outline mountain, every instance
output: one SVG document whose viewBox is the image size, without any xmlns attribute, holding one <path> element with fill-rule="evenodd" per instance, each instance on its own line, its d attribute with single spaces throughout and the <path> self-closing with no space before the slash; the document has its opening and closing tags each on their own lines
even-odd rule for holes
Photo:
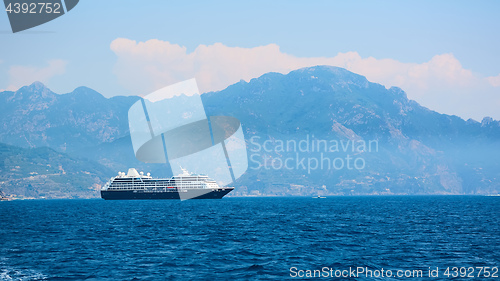
<svg viewBox="0 0 500 281">
<path fill-rule="evenodd" d="M 8 145 L 0 143 L 0 184 L 0 188 L 4 193 L 14 197 L 29 198 L 90 198 L 99 196 L 98 191 L 102 184 L 109 176 L 113 172 L 98 163 L 74 158 L 46 147 L 27 149 Z"/>
<path fill-rule="evenodd" d="M 25 86 L 14 92 L 5 91 L 0 94 L 0 141 L 5 143 L 27 148 L 47 146 L 60 151 L 73 151 L 90 146 L 95 146 L 104 142 L 110 142 L 126 135 L 128 131 L 127 113 L 128 109 L 138 98 L 117 96 L 110 99 L 105 98 L 94 90 L 84 87 L 79 87 L 70 93 L 61 95 L 56 94 L 39 82 L 35 82 L 29 86 Z"/>
<path fill-rule="evenodd" d="M 364 77 L 341 68 L 326 66 L 317 66 L 293 71 L 287 74 L 269 73 L 248 82 L 242 81 L 221 91 L 202 94 L 202 99 L 208 116 L 224 115 L 238 117 L 244 130 L 249 159 L 249 169 L 235 184 L 234 194 L 301 195 L 335 194 L 340 195 L 365 194 L 487 194 L 500 192 L 500 165 L 497 160 L 500 155 L 500 122 L 487 117 L 480 122 L 438 113 L 409 100 L 403 90 L 395 87 L 389 88 L 370 82 Z M 0 93 L 0 116 L 3 126 L 0 132 L 0 142 L 23 147 L 38 147 L 47 146 L 72 158 L 90 162 L 97 162 L 111 170 L 106 177 L 133 166 L 156 175 L 165 175 L 163 165 L 143 164 L 135 159 L 128 130 L 127 109 L 139 98 L 135 97 L 116 97 L 107 99 L 91 89 L 81 87 L 69 94 L 59 95 L 52 92 L 39 82 L 15 91 Z M 357 149 L 362 142 L 369 145 L 363 149 Z M 283 167 L 286 159 L 295 164 Z M 301 143 L 310 145 L 304 150 L 299 148 Z M 314 168 L 315 160 L 325 165 Z M 336 144 L 337 150 L 331 149 Z"/>
<path fill-rule="evenodd" d="M 401 89 L 395 87 L 388 89 L 381 85 L 369 82 L 366 78 L 341 68 L 325 66 L 319 66 L 292 71 L 288 74 L 268 73 L 247 83 L 242 81 L 219 92 L 206 93 L 202 96 L 208 115 L 229 115 L 238 118 L 244 127 L 247 141 L 254 136 L 261 147 L 266 139 L 277 145 L 287 141 L 299 142 L 308 138 L 324 141 L 378 141 L 379 148 L 376 152 L 362 153 L 366 164 L 365 169 L 317 169 L 310 171 L 303 169 L 252 169 L 252 162 L 250 158 L 250 170 L 238 181 L 251 192 L 282 195 L 289 194 L 427 194 L 458 194 L 495 193 L 500 190 L 500 166 L 496 160 L 500 154 L 500 122 L 485 117 L 482 123 L 434 112 L 409 99 Z M 264 158 L 281 161 L 288 158 L 296 158 L 296 150 L 284 151 L 277 149 L 256 153 L 251 152 L 252 143 L 248 142 L 250 157 L 256 154 L 259 164 L 265 163 Z M 305 158 L 321 159 L 321 152 L 302 153 Z M 331 158 L 344 158 L 347 153 L 330 153 Z"/>
</svg>

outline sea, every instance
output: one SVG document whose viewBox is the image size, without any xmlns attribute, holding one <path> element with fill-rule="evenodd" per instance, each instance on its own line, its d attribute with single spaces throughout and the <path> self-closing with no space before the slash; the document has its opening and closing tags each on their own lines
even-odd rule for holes
<svg viewBox="0 0 500 281">
<path fill-rule="evenodd" d="M 300 197 L 268 197 L 224 198 L 220 200 L 186 200 L 105 201 L 100 199 L 80 200 L 32 200 L 0 202 L 0 280 L 316 280 L 500 280 L 500 197 L 474 196 L 348 196 L 320 198 Z"/>
</svg>

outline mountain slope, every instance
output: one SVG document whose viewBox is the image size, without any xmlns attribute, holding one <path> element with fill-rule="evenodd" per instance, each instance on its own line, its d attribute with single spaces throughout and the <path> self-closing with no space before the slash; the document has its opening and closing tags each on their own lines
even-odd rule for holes
<svg viewBox="0 0 500 281">
<path fill-rule="evenodd" d="M 90 198 L 99 196 L 98 190 L 103 182 L 107 179 L 112 172 L 98 163 L 73 158 L 65 154 L 57 152 L 47 147 L 28 149 L 2 144 L 0 142 L 0 189 L 7 195 L 20 197 L 45 198 Z"/>
</svg>

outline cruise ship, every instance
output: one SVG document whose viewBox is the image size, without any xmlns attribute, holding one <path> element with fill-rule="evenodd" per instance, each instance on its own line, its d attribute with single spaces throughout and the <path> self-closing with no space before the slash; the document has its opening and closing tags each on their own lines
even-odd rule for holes
<svg viewBox="0 0 500 281">
<path fill-rule="evenodd" d="M 191 199 L 220 199 L 234 189 L 234 187 L 220 187 L 216 182 L 205 175 L 201 175 L 190 173 L 186 170 L 181 168 L 183 173 L 168 179 L 152 178 L 150 174 L 138 173 L 136 169 L 130 168 L 127 174 L 119 171 L 118 175 L 110 179 L 101 189 L 101 197 L 106 200 L 124 200 L 147 199 L 178 199 L 182 200 Z"/>
</svg>

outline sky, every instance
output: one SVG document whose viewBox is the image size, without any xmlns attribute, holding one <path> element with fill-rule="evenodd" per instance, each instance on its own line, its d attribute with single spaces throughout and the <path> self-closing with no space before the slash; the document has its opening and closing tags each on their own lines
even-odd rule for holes
<svg viewBox="0 0 500 281">
<path fill-rule="evenodd" d="M 388 87 L 395 86 L 402 88 L 410 98 L 433 110 L 479 121 L 487 115 L 500 120 L 500 37 L 497 33 L 500 29 L 500 1 L 237 1 L 178 1 L 82 0 L 76 7 L 65 15 L 40 26 L 15 34 L 11 31 L 6 12 L 0 12 L 0 90 L 13 90 L 40 80 L 56 93 L 68 93 L 80 86 L 87 86 L 108 97 L 119 95 L 144 95 L 168 85 L 195 77 L 202 92 L 220 90 L 243 79 L 247 81 L 270 71 L 285 73 L 298 68 L 322 64 L 339 66 L 365 76 L 371 81 Z"/>
</svg>

